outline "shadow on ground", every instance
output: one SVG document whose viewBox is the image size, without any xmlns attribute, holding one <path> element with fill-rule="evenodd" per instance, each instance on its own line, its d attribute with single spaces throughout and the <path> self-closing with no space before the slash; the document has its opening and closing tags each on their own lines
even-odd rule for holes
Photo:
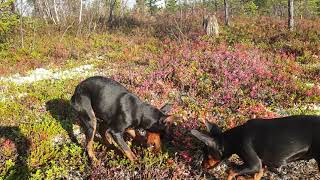
<svg viewBox="0 0 320 180">
<path fill-rule="evenodd" d="M 3 176 L 2 178 L 0 175 L 0 178 L 7 179 L 27 179 L 30 177 L 30 173 L 29 168 L 27 163 L 28 155 L 29 155 L 30 143 L 26 137 L 22 134 L 19 128 L 20 127 L 10 126 L 0 126 L 0 140 L 4 140 L 3 141 L 0 145 L 1 150 L 0 150 L 0 159 L 1 157 L 0 165 L 3 169 L 6 165 L 6 161 L 3 162 L 1 161 L 6 159 L 5 155 L 1 152 L 3 150 L 6 148 L 11 148 L 16 150 L 17 155 L 15 159 L 14 165 L 7 170 Z"/>
<path fill-rule="evenodd" d="M 73 109 L 71 105 L 69 100 L 63 99 L 53 99 L 46 102 L 46 110 L 50 112 L 51 116 L 56 119 L 67 132 L 69 137 L 74 144 L 80 145 L 76 137 L 73 132 L 73 125 L 76 121 L 76 114 Z"/>
</svg>

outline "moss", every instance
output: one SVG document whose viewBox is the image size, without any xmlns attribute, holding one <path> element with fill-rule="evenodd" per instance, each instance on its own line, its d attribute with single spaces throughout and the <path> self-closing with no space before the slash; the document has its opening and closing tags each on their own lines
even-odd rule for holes
<svg viewBox="0 0 320 180">
<path fill-rule="evenodd" d="M 212 71 L 203 71 L 208 65 L 210 58 L 204 58 L 188 60 L 179 55 L 180 48 L 191 45 L 184 42 L 162 42 L 154 37 L 130 36 L 119 33 L 93 33 L 87 37 L 76 37 L 71 33 L 67 33 L 62 37 L 61 33 L 42 28 L 33 35 L 33 30 L 26 27 L 25 40 L 25 48 L 20 48 L 19 40 L 11 43 L 1 44 L 0 59 L 0 74 L 26 72 L 37 67 L 65 70 L 87 64 L 92 64 L 102 74 L 113 77 L 114 72 L 123 84 L 142 98 L 157 105 L 162 103 L 170 98 L 174 101 L 178 101 L 174 114 L 175 124 L 179 124 L 172 141 L 164 141 L 164 151 L 157 154 L 139 144 L 128 142 L 134 153 L 139 157 L 137 163 L 132 163 L 116 148 L 108 146 L 97 136 L 94 146 L 97 156 L 102 162 L 99 167 L 90 166 L 81 138 L 83 134 L 75 136 L 73 132 L 76 114 L 71 107 L 69 100 L 77 84 L 91 73 L 60 79 L 44 80 L 20 85 L 0 80 L 0 179 L 74 179 L 78 178 L 105 179 L 126 177 L 135 179 L 188 178 L 200 175 L 202 170 L 186 160 L 180 155 L 180 151 L 187 151 L 191 154 L 199 147 L 200 143 L 193 143 L 188 134 L 189 129 L 201 126 L 200 118 L 216 121 L 224 130 L 244 122 L 252 116 L 268 116 L 271 110 L 287 115 L 296 114 L 320 114 L 319 107 L 305 104 L 319 102 L 319 96 L 314 95 L 307 98 L 306 92 L 318 83 L 318 71 L 316 50 L 312 49 L 308 40 L 306 39 L 307 46 L 301 46 L 303 34 L 291 34 L 275 31 L 265 32 L 264 28 L 269 26 L 269 20 L 267 24 L 246 23 L 229 28 L 222 27 L 221 37 L 213 39 L 206 37 L 197 39 L 196 46 L 192 47 L 190 54 L 195 57 L 206 54 L 206 49 L 210 52 L 218 51 L 221 44 L 227 43 L 229 52 L 237 51 L 238 45 L 242 45 L 249 49 L 260 48 L 261 57 L 270 57 L 270 63 L 274 64 L 273 70 L 278 66 L 282 67 L 281 72 L 281 77 L 292 77 L 289 82 L 281 81 L 276 85 L 272 79 L 265 80 L 264 88 L 271 87 L 278 92 L 270 93 L 262 88 L 260 92 L 261 96 L 254 98 L 247 96 L 252 89 L 245 87 L 240 87 L 237 91 L 237 98 L 228 106 L 214 99 L 221 94 L 220 90 L 221 82 L 217 81 L 218 77 L 211 76 Z M 182 69 L 181 75 L 177 76 L 176 71 L 170 74 L 171 65 L 178 70 Z M 286 89 L 285 83 L 298 85 L 292 89 Z M 198 83 L 191 87 L 190 79 L 195 79 Z M 206 44 L 204 50 L 195 48 L 203 45 Z M 182 58 L 181 64 L 173 61 Z M 258 80 L 254 79 L 253 84 L 259 84 Z M 242 54 L 235 54 L 235 60 Z M 173 64 L 163 65 L 172 60 Z M 158 81 L 162 84 L 158 86 L 154 86 Z M 171 51 L 177 48 L 177 52 L 168 51 L 168 47 Z M 285 109 L 282 113 L 276 109 Z M 310 41 L 318 41 L 313 37 Z M 269 28 L 280 29 L 275 26 Z M 133 79 L 131 73 L 135 71 Z M 168 56 L 161 59 L 164 54 Z M 279 54 L 280 49 L 284 54 Z M 304 70 L 299 71 L 295 68 Z"/>
</svg>

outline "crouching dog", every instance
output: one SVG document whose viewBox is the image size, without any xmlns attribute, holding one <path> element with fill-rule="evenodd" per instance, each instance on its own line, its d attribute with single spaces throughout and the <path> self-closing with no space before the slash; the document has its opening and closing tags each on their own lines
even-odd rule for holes
<svg viewBox="0 0 320 180">
<path fill-rule="evenodd" d="M 161 147 L 160 135 L 166 132 L 168 128 L 165 121 L 172 106 L 171 104 L 167 104 L 159 109 L 141 100 L 134 94 L 130 92 L 123 86 L 119 83 L 109 78 L 98 76 L 94 76 L 83 81 L 78 84 L 71 99 L 71 104 L 77 112 L 80 119 L 81 125 L 85 129 L 86 139 L 86 147 L 89 158 L 93 162 L 97 162 L 97 159 L 93 150 L 93 142 L 96 132 L 98 122 L 99 124 L 99 132 L 101 136 L 105 136 L 105 138 L 110 143 L 116 143 L 123 152 L 131 161 L 136 161 L 136 156 L 135 155 L 128 146 L 123 138 L 124 132 L 128 132 L 130 135 L 135 136 L 135 132 L 134 129 L 139 128 L 145 129 L 147 132 L 147 142 L 154 145 L 158 151 Z"/>
</svg>

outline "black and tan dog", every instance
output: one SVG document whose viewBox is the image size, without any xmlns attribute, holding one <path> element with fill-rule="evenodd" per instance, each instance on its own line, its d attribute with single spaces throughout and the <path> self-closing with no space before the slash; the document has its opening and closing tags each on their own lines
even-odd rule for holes
<svg viewBox="0 0 320 180">
<path fill-rule="evenodd" d="M 217 165 L 224 160 L 228 159 L 232 154 L 236 154 L 241 158 L 244 163 L 233 170 L 230 171 L 228 178 L 230 180 L 239 175 L 249 174 L 254 175 L 255 180 L 261 179 L 263 175 L 263 167 L 271 168 L 271 170 L 286 164 L 287 163 L 299 160 L 308 160 L 314 158 L 317 162 L 319 167 L 320 159 L 320 116 L 315 116 L 300 115 L 271 119 L 254 119 L 249 121 L 242 125 L 223 132 L 221 130 L 217 125 L 206 122 L 207 129 L 210 134 L 202 133 L 196 130 L 192 130 L 191 133 L 198 139 L 206 144 L 206 147 L 204 151 L 205 157 L 202 165 L 206 168 L 211 168 Z"/>
<path fill-rule="evenodd" d="M 128 147 L 123 138 L 123 133 L 126 131 L 135 136 L 134 128 L 141 128 L 147 130 L 147 138 L 148 143 L 153 143 L 158 150 L 160 147 L 160 135 L 166 128 L 165 120 L 168 116 L 167 113 L 171 108 L 171 104 L 167 104 L 160 109 L 158 109 L 151 105 L 141 101 L 137 96 L 131 93 L 123 86 L 119 83 L 111 79 L 100 76 L 94 76 L 96 77 L 91 77 L 79 83 L 75 90 L 74 94 L 71 99 L 71 104 L 76 111 L 77 111 L 81 121 L 81 125 L 85 127 L 86 131 L 87 150 L 89 158 L 94 162 L 98 161 L 93 150 L 93 140 L 97 127 L 97 123 L 99 124 L 100 134 L 106 138 L 110 143 L 114 142 L 118 144 L 120 148 L 131 161 L 135 161 L 136 157 L 129 147 Z"/>
</svg>

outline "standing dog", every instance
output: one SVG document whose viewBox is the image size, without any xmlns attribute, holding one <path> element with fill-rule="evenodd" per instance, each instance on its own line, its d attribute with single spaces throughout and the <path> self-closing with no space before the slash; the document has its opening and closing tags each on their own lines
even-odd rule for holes
<svg viewBox="0 0 320 180">
<path fill-rule="evenodd" d="M 254 174 L 254 179 L 259 180 L 263 175 L 263 166 L 267 166 L 267 168 L 274 169 L 287 163 L 299 160 L 308 160 L 314 158 L 317 162 L 319 167 L 320 159 L 320 116 L 315 116 L 300 115 L 298 116 L 292 116 L 267 120 L 259 119 L 250 120 L 242 125 L 223 132 L 221 130 L 217 125 L 206 122 L 207 130 L 209 131 L 209 135 L 200 132 L 196 130 L 191 130 L 191 133 L 199 140 L 206 144 L 206 149 L 204 150 L 205 158 L 202 165 L 206 168 L 210 168 L 216 166 L 222 161 L 229 158 L 232 154 L 236 154 L 243 160 L 244 164 L 230 171 L 228 178 L 230 180 L 239 175 L 248 174 Z"/>
<path fill-rule="evenodd" d="M 136 157 L 129 147 L 128 147 L 123 138 L 123 133 L 127 130 L 131 129 L 129 132 L 134 136 L 135 132 L 131 128 L 141 128 L 147 130 L 148 140 L 149 143 L 155 143 L 155 145 L 159 150 L 160 146 L 160 133 L 164 131 L 166 128 L 164 120 L 169 116 L 167 114 L 171 108 L 171 105 L 167 104 L 160 109 L 160 110 L 151 105 L 141 101 L 137 96 L 131 93 L 123 86 L 119 83 L 109 78 L 98 76 L 93 76 L 79 83 L 75 90 L 74 94 L 71 99 L 71 104 L 76 111 L 77 111 L 81 121 L 82 126 L 84 126 L 86 130 L 86 134 L 87 150 L 89 158 L 93 163 L 97 160 L 93 151 L 93 141 L 97 126 L 97 122 L 101 128 L 100 134 L 107 139 L 118 144 L 120 148 L 131 161 L 135 161 Z"/>
</svg>

